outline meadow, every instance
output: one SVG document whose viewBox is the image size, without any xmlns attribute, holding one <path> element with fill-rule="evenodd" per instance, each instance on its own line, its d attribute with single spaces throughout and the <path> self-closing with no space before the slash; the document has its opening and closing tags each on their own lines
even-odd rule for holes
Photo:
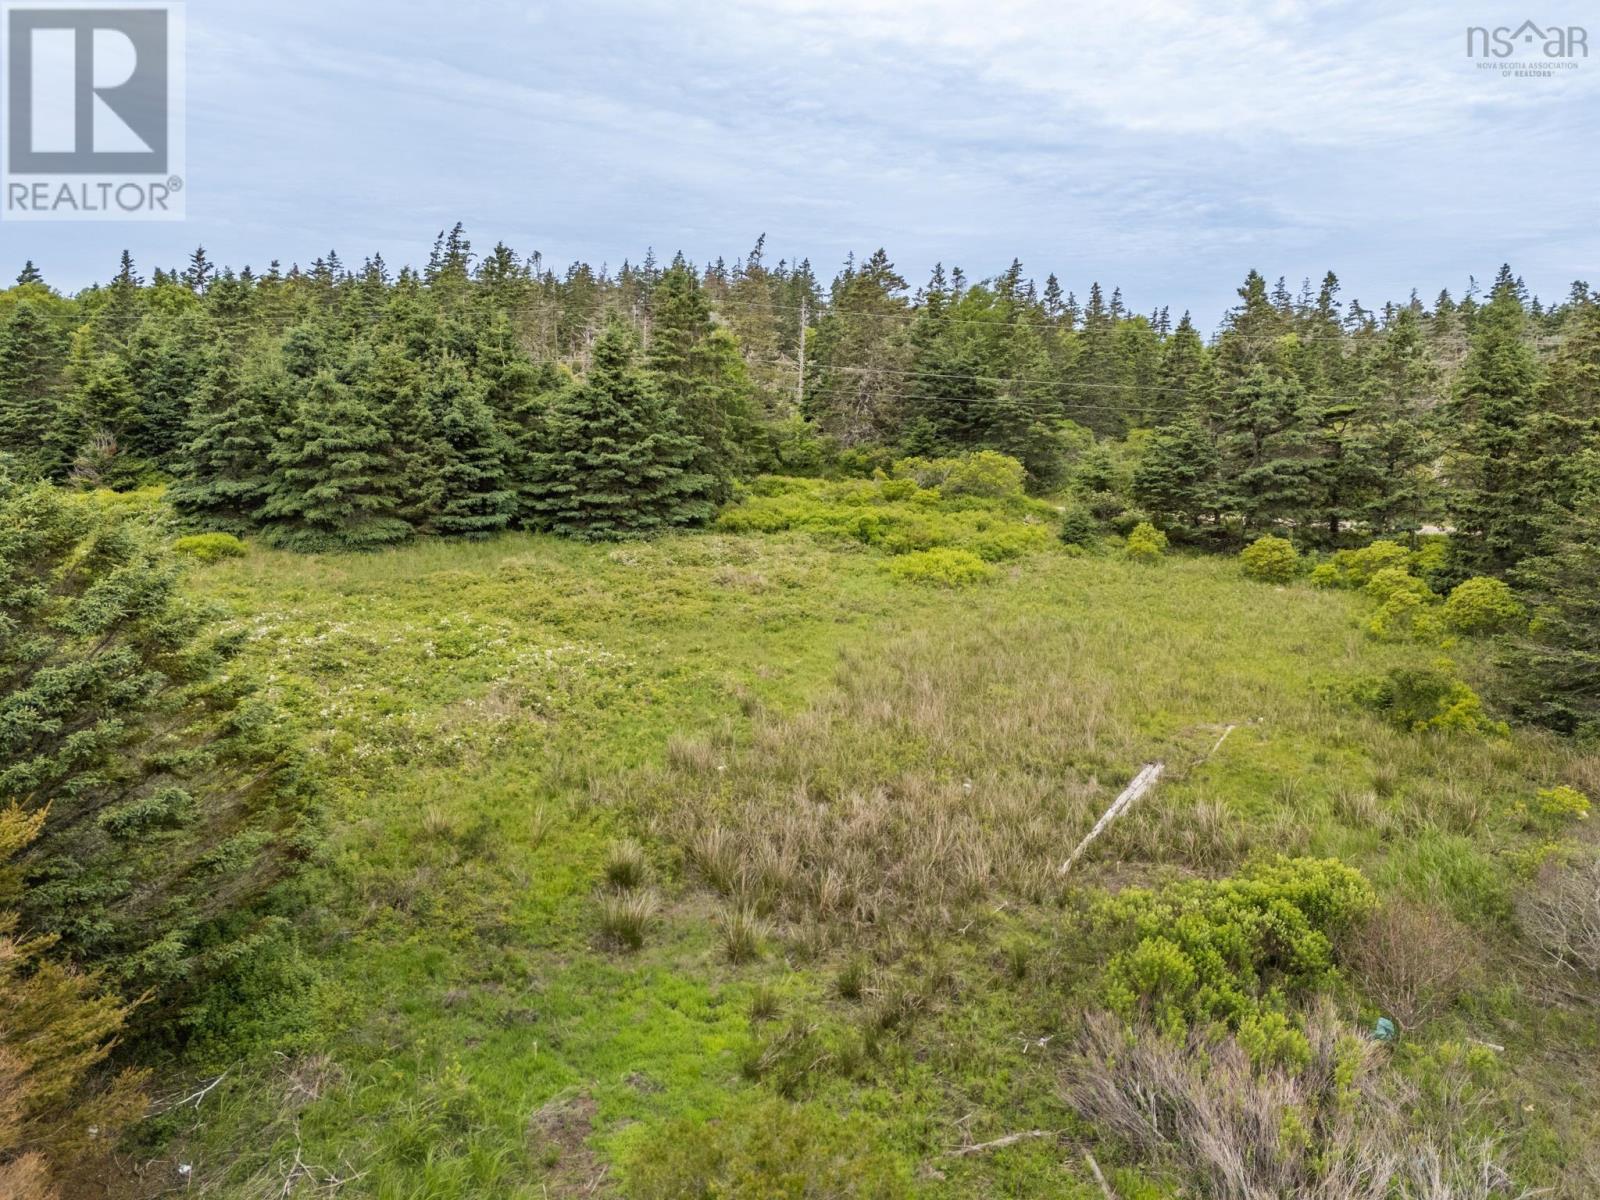
<svg viewBox="0 0 1600 1200">
<path fill-rule="evenodd" d="M 1089 1098 L 1084 1068 L 1099 1018 L 1128 995 L 1170 995 L 1197 1033 L 1211 996 L 1142 975 L 1140 930 L 1252 888 L 1284 857 L 1359 871 L 1373 900 L 1346 929 L 1327 919 L 1327 962 L 1262 968 L 1234 1030 L 1283 1029 L 1280 1015 L 1326 1006 L 1362 1038 L 1387 1016 L 1399 1037 L 1370 1045 L 1403 1132 L 1446 1128 L 1437 1189 L 1416 1197 L 1596 1194 L 1594 980 L 1558 969 L 1528 935 L 1526 896 L 1586 841 L 1588 825 L 1539 796 L 1600 793 L 1600 759 L 1543 733 L 1405 729 L 1359 702 L 1372 680 L 1435 665 L 1439 646 L 1370 634 L 1373 601 L 1356 592 L 1250 581 L 1231 558 L 1125 558 L 1117 538 L 1088 550 L 1026 535 L 1020 550 L 981 527 L 971 575 L 895 569 L 880 532 L 782 520 L 786 484 L 716 531 L 611 546 L 508 533 L 480 543 L 427 542 L 369 555 L 303 556 L 263 549 L 193 568 L 189 588 L 223 605 L 248 642 L 240 661 L 308 745 L 326 793 L 327 851 L 301 880 L 299 981 L 249 1029 L 194 1053 L 195 1067 L 165 1107 L 133 1172 L 150 1193 L 172 1186 L 223 1197 L 882 1196 L 1177 1197 L 1195 1192 L 1193 1163 L 1140 1144 Z M 1059 867 L 1129 779 L 1156 760 L 1166 775 L 1064 875 Z M 1496 681 L 1487 644 L 1455 639 L 1452 672 L 1492 700 Z"/>
</svg>

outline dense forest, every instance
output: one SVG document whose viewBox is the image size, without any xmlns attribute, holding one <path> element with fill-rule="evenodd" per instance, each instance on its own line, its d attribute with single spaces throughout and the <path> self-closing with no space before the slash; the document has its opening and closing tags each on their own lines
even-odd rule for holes
<svg viewBox="0 0 1600 1200">
<path fill-rule="evenodd" d="M 440 236 L 423 270 L 321 258 L 307 268 L 221 269 L 198 249 L 187 266 L 142 275 L 128 253 L 108 283 L 63 296 L 30 264 L 0 301 L 0 990 L 8 1015 L 0 1045 L 0 1192 L 31 1199 L 67 1194 L 114 1140 L 85 1130 L 119 1131 L 150 1107 L 140 1062 L 246 1036 L 307 973 L 291 925 L 297 876 L 322 845 L 319 781 L 274 708 L 234 666 L 245 636 L 185 590 L 171 534 L 230 535 L 289 552 L 373 551 L 434 537 L 480 541 L 507 529 L 609 543 L 713 524 L 761 531 L 762 509 L 727 515 L 753 496 L 776 507 L 803 476 L 837 501 L 918 505 L 954 527 L 1032 545 L 1045 519 L 1072 550 L 1120 533 L 1132 558 L 1172 546 L 1243 556 L 1247 577 L 1286 584 L 1314 560 L 1329 586 L 1361 586 L 1384 603 L 1379 622 L 1444 613 L 1431 638 L 1494 633 L 1504 716 L 1577 740 L 1600 731 L 1600 297 L 1580 282 L 1558 303 L 1541 303 L 1507 266 L 1488 285 L 1369 307 L 1343 297 L 1335 274 L 1292 288 L 1252 270 L 1216 331 L 1160 307 L 1145 315 L 1094 282 L 1081 299 L 1052 275 L 1040 287 L 1017 262 L 991 279 L 939 267 L 915 289 L 880 249 L 821 284 L 808 262 L 770 264 L 762 241 L 735 263 L 551 267 L 501 246 L 478 256 L 460 226 Z M 1449 717 L 1479 733 L 1495 727 L 1459 679 L 1420 670 L 1383 686 L 1441 689 L 1415 728 Z M 1014 524 L 964 509 L 948 463 L 990 474 Z M 169 505 L 175 524 L 107 519 L 144 488 Z M 1314 883 L 1343 896 L 1344 877 Z"/>
</svg>

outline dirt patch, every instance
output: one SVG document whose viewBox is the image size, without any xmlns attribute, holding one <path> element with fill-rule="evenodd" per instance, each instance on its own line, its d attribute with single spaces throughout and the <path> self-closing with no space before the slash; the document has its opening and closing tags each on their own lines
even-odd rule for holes
<svg viewBox="0 0 1600 1200">
<path fill-rule="evenodd" d="M 587 1091 L 555 1096 L 531 1115 L 527 1128 L 528 1143 L 535 1158 L 547 1171 L 544 1182 L 551 1196 L 582 1196 L 600 1194 L 609 1169 L 587 1141 L 593 1133 L 597 1105 Z"/>
</svg>

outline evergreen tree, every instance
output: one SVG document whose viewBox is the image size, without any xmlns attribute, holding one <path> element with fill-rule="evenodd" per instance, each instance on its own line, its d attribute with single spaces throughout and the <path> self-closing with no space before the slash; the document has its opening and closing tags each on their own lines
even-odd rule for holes
<svg viewBox="0 0 1600 1200">
<path fill-rule="evenodd" d="M 31 259 L 26 261 L 23 268 L 17 277 L 16 282 L 17 286 L 36 285 L 43 285 L 44 281 L 42 274 Z"/>
<path fill-rule="evenodd" d="M 192 527 L 241 535 L 253 531 L 274 484 L 269 458 L 284 414 L 287 380 L 270 365 L 254 361 L 241 365 L 226 357 L 209 371 L 192 406 L 188 422 L 189 440 L 182 453 L 178 475 L 168 494 L 175 509 Z"/>
<path fill-rule="evenodd" d="M 1572 510 L 1549 535 L 1544 552 L 1521 563 L 1514 575 L 1531 597 L 1534 618 L 1524 634 L 1512 640 L 1505 663 L 1517 689 L 1517 710 L 1524 718 L 1566 734 L 1600 734 L 1600 572 L 1600 455 L 1589 455 L 1588 472 L 1593 482 Z"/>
<path fill-rule="evenodd" d="M 505 443 L 494 417 L 461 360 L 447 357 L 435 366 L 429 384 L 429 405 L 434 415 L 438 453 L 431 469 L 438 479 L 438 507 L 427 528 L 444 535 L 481 538 L 507 527 L 517 512 L 517 494 L 509 487 L 504 459 Z"/>
<path fill-rule="evenodd" d="M 273 731 L 273 719 L 226 668 L 239 640 L 219 636 L 213 611 L 184 598 L 181 570 L 160 529 L 74 502 L 50 487 L 17 488 L 0 479 L 0 694 L 0 812 L 17 808 L 37 822 L 37 838 L 0 871 L 0 899 L 20 880 L 22 932 L 57 939 L 52 957 L 106 973 L 130 1000 L 148 992 L 135 1018 L 144 1028 L 175 1040 L 186 1030 L 215 1030 L 239 981 L 262 971 L 286 929 L 256 906 L 310 848 L 307 797 L 297 762 Z"/>
<path fill-rule="evenodd" d="M 577 538 L 600 540 L 643 536 L 707 520 L 713 509 L 706 495 L 713 482 L 689 470 L 696 446 L 679 429 L 676 415 L 658 393 L 651 377 L 638 366 L 632 334 L 614 321 L 595 343 L 592 366 L 586 376 L 554 397 L 546 416 L 543 445 L 530 464 L 531 481 L 526 493 L 532 521 L 539 527 Z"/>
<path fill-rule="evenodd" d="M 412 525 L 400 517 L 404 484 L 385 451 L 390 441 L 388 429 L 333 376 L 325 372 L 314 377 L 296 406 L 290 423 L 282 429 L 268 461 L 274 469 L 273 486 L 261 513 L 269 522 L 265 535 L 274 544 L 298 550 L 371 549 L 404 541 L 412 535 Z"/>
<path fill-rule="evenodd" d="M 73 440 L 61 429 L 63 418 L 61 395 L 67 345 L 65 334 L 40 305 L 26 299 L 14 306 L 0 329 L 0 456 L 8 456 L 23 476 L 57 476 L 65 466 L 62 442 Z"/>
<path fill-rule="evenodd" d="M 1520 285 L 1503 266 L 1488 301 L 1476 318 L 1471 349 L 1457 385 L 1451 415 L 1458 431 L 1447 465 L 1452 491 L 1451 515 L 1458 534 L 1452 542 L 1452 559 L 1459 575 L 1504 574 L 1536 547 L 1542 485 L 1534 475 L 1539 456 L 1530 439 L 1532 414 L 1539 377 L 1539 363 L 1526 338 L 1526 317 Z"/>
<path fill-rule="evenodd" d="M 1158 429 L 1143 454 L 1133 478 L 1133 495 L 1137 502 L 1168 527 L 1180 527 L 1197 534 L 1208 517 L 1214 530 L 1218 528 L 1220 458 L 1212 436 L 1197 415 L 1190 415 L 1177 422 Z"/>
<path fill-rule="evenodd" d="M 1299 385 L 1274 376 L 1260 365 L 1224 400 L 1218 448 L 1222 461 L 1221 508 L 1242 518 L 1247 530 L 1266 532 L 1278 521 L 1307 521 L 1316 518 L 1316 473 L 1306 446 L 1305 401 Z"/>
</svg>

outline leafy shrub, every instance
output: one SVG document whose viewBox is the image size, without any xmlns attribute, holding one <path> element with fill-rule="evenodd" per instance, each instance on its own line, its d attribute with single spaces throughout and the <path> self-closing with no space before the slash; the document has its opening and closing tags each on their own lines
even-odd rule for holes
<svg viewBox="0 0 1600 1200">
<path fill-rule="evenodd" d="M 1137 562 L 1153 562 L 1160 558 L 1165 552 L 1168 542 L 1164 534 L 1147 521 L 1141 523 L 1129 533 L 1124 551 L 1125 558 Z"/>
<path fill-rule="evenodd" d="M 1364 593 L 1380 601 L 1386 601 L 1398 594 L 1413 596 L 1423 603 L 1437 598 L 1425 582 L 1412 576 L 1404 567 L 1388 567 L 1375 572 L 1363 586 Z"/>
<path fill-rule="evenodd" d="M 1510 731 L 1504 723 L 1494 721 L 1487 716 L 1480 698 L 1471 687 L 1455 675 L 1453 665 L 1445 659 L 1431 667 L 1396 667 L 1385 676 L 1361 680 L 1353 686 L 1352 693 L 1357 702 L 1383 715 L 1397 727 L 1415 732 L 1436 731 L 1481 735 L 1496 734 L 1504 737 Z"/>
<path fill-rule="evenodd" d="M 940 490 L 920 487 L 913 478 L 831 482 L 812 480 L 756 480 L 744 502 L 721 512 L 717 524 L 727 531 L 773 533 L 791 529 L 860 543 L 895 555 L 946 547 L 966 550 L 989 562 L 1008 561 L 1042 549 L 1049 544 L 1048 507 L 1020 496 L 1008 501 L 987 500 L 968 495 L 948 499 Z"/>
<path fill-rule="evenodd" d="M 174 542 L 172 550 L 179 555 L 193 558 L 203 563 L 211 563 L 222 559 L 244 557 L 247 552 L 245 544 L 238 537 L 226 533 L 214 532 L 183 537 Z"/>
<path fill-rule="evenodd" d="M 1098 541 L 1100 534 L 1099 524 L 1089 510 L 1081 506 L 1071 504 L 1061 516 L 1060 539 L 1066 545 L 1088 547 Z"/>
<path fill-rule="evenodd" d="M 1457 585 L 1451 592 L 1444 605 L 1443 618 L 1445 625 L 1456 632 L 1472 635 L 1494 634 L 1507 630 L 1524 615 L 1523 607 L 1504 581 L 1490 577 L 1473 577 Z"/>
<path fill-rule="evenodd" d="M 968 551 L 948 548 L 915 552 L 895 558 L 890 564 L 890 571 L 899 580 L 953 588 L 964 587 L 987 580 L 993 576 L 995 570 L 978 556 Z"/>
<path fill-rule="evenodd" d="M 991 450 L 984 450 L 961 456 L 937 459 L 909 458 L 895 463 L 891 473 L 897 477 L 913 479 L 921 488 L 936 488 L 946 497 L 968 496 L 999 500 L 1019 498 L 1023 495 L 1027 469 L 1018 460 Z"/>
<path fill-rule="evenodd" d="M 1309 579 L 1313 586 L 1321 588 L 1335 588 L 1344 586 L 1345 582 L 1342 572 L 1336 564 L 1327 562 L 1316 565 L 1311 571 Z"/>
<path fill-rule="evenodd" d="M 1448 538 L 1436 535 L 1421 538 L 1419 547 L 1412 555 L 1411 567 L 1413 572 L 1436 588 L 1450 573 L 1450 551 Z"/>
<path fill-rule="evenodd" d="M 1411 553 L 1404 547 L 1394 541 L 1377 541 L 1363 548 L 1338 552 L 1334 557 L 1334 564 L 1349 587 L 1362 588 L 1380 571 L 1397 568 L 1403 571 L 1410 565 Z"/>
<path fill-rule="evenodd" d="M 1281 859 L 1221 881 L 1187 881 L 1156 892 L 1133 888 L 1101 902 L 1092 917 L 1098 928 L 1128 932 L 1137 940 L 1111 957 L 1103 981 L 1104 997 L 1109 1008 L 1128 1018 L 1140 1017 L 1175 1035 L 1196 1024 L 1217 1020 L 1236 1030 L 1251 1028 L 1260 1034 L 1263 1015 L 1326 985 L 1335 973 L 1333 941 L 1369 912 L 1376 899 L 1363 875 L 1335 860 Z M 1274 1053 L 1294 1055 L 1279 1039 L 1272 1039 Z"/>
<path fill-rule="evenodd" d="M 1571 820 L 1586 820 L 1590 812 L 1590 801 L 1584 794 L 1569 786 L 1560 786 L 1541 790 L 1536 793 L 1536 813 L 1547 821 L 1560 822 Z"/>
<path fill-rule="evenodd" d="M 1295 578 L 1299 571 L 1299 555 L 1292 543 L 1284 538 L 1269 535 L 1258 539 L 1242 551 L 1240 556 L 1243 573 L 1249 578 L 1272 583 L 1286 583 Z"/>
<path fill-rule="evenodd" d="M 765 1098 L 717 1119 L 683 1118 L 665 1124 L 637 1144 L 623 1167 L 624 1194 L 636 1200 L 680 1200 L 684 1198 L 759 1197 L 777 1200 L 894 1200 L 914 1194 L 907 1168 L 887 1152 L 864 1124 L 844 1119 L 821 1106 L 798 1105 Z"/>
<path fill-rule="evenodd" d="M 1377 610 L 1365 623 L 1365 628 L 1370 635 L 1382 641 L 1430 640 L 1437 637 L 1443 629 L 1439 615 L 1428 599 L 1408 587 L 1400 586 L 1391 591 Z"/>
<path fill-rule="evenodd" d="M 1115 532 L 1126 537 L 1131 535 L 1141 525 L 1151 524 L 1149 514 L 1140 509 L 1124 508 L 1112 515 L 1110 523 Z"/>
</svg>

